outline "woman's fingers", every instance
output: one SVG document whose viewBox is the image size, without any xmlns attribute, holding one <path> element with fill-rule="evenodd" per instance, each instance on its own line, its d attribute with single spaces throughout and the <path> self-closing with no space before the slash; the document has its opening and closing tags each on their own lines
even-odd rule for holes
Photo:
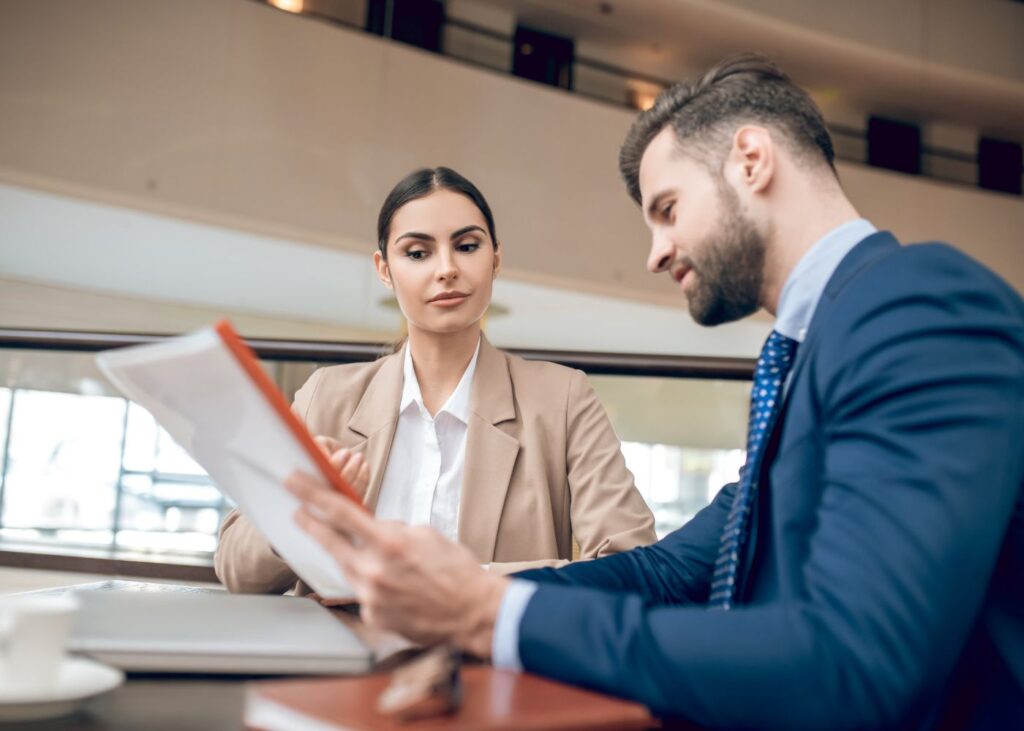
<svg viewBox="0 0 1024 731">
<path fill-rule="evenodd" d="M 331 437 L 321 435 L 313 436 L 314 441 L 324 454 L 329 458 L 342 447 L 341 443 L 337 440 Z"/>
<path fill-rule="evenodd" d="M 302 502 L 309 513 L 347 537 L 346 543 L 377 543 L 379 529 L 371 515 L 360 505 L 334 491 L 324 483 L 301 471 L 295 471 L 285 481 L 285 487 Z"/>
<path fill-rule="evenodd" d="M 313 438 L 328 458 L 329 463 L 342 477 L 359 492 L 364 492 L 369 482 L 369 468 L 361 454 L 353 452 L 347 448 L 343 447 L 339 441 L 330 437 L 320 435 Z"/>
<path fill-rule="evenodd" d="M 368 482 L 368 466 L 361 454 L 348 454 L 344 463 L 340 468 L 340 474 L 347 482 L 361 492 L 362 492 Z M 365 471 L 367 476 L 367 479 L 360 484 L 361 473 Z"/>
</svg>

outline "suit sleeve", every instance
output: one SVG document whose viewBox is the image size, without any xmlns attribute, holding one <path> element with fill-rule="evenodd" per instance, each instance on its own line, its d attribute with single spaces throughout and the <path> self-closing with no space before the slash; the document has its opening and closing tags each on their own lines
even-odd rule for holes
<svg viewBox="0 0 1024 731">
<path fill-rule="evenodd" d="M 575 562 L 557 570 L 549 568 L 521 571 L 516 577 L 544 584 L 587 587 L 638 594 L 645 603 L 660 604 L 692 604 L 705 602 L 710 592 L 710 584 L 721 535 L 737 484 L 731 483 L 721 489 L 714 500 L 685 525 L 655 544 L 591 561 Z"/>
<path fill-rule="evenodd" d="M 651 605 L 642 594 L 615 594 L 600 589 L 542 583 L 530 601 L 520 623 L 519 652 L 526 670 L 642 701 L 660 714 L 685 717 L 702 725 L 735 728 L 874 728 L 911 722 L 922 699 L 938 698 L 979 611 L 1024 474 L 1020 438 L 1024 425 L 1024 338 L 1020 304 L 944 261 L 911 255 L 872 281 L 875 291 L 902 293 L 836 302 L 839 323 L 822 334 L 808 372 L 820 400 L 823 452 L 820 501 L 816 524 L 808 528 L 798 585 L 782 599 L 725 610 Z"/>
<path fill-rule="evenodd" d="M 567 399 L 566 418 L 566 462 L 572 530 L 580 549 L 580 558 L 594 558 L 615 554 L 638 546 L 652 544 L 656 539 L 653 514 L 636 488 L 634 478 L 626 466 L 621 447 L 605 411 L 582 371 L 573 371 Z"/>
<path fill-rule="evenodd" d="M 287 564 L 273 549 L 267 539 L 235 508 L 226 517 L 220 529 L 218 543 L 214 556 L 214 567 L 217 577 L 232 593 L 283 593 L 296 584 L 298 577 Z M 318 369 L 296 393 L 292 408 L 301 421 L 306 422 L 306 413 L 319 384 L 322 371 Z"/>
</svg>

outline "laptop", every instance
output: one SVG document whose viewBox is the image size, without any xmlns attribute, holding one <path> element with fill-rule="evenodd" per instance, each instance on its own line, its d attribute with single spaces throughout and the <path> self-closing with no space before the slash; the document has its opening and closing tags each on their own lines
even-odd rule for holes
<svg viewBox="0 0 1024 731">
<path fill-rule="evenodd" d="M 122 591 L 96 588 L 73 591 L 81 606 L 75 617 L 67 649 L 128 671 L 190 673 L 258 674 L 330 674 L 367 672 L 373 666 L 374 652 L 332 611 L 309 599 L 291 596 L 233 595 L 220 590 Z"/>
</svg>

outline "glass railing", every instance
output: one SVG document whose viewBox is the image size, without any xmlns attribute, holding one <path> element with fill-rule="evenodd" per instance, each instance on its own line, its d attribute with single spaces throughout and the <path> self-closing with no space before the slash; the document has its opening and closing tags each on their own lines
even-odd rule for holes
<svg viewBox="0 0 1024 731">
<path fill-rule="evenodd" d="M 197 464 L 178 446 L 145 410 L 121 397 L 94 365 L 94 353 L 112 347 L 156 340 L 160 337 L 0 329 L 0 544 L 46 550 L 127 552 L 173 562 L 179 559 L 208 561 L 215 547 L 218 525 L 232 505 Z M 677 528 L 711 500 L 721 485 L 735 478 L 744 456 L 742 449 L 752 361 L 748 360 L 520 350 L 522 357 L 548 360 L 583 369 L 606 407 L 640 491 L 655 513 L 659 536 Z M 326 364 L 372 360 L 386 349 L 379 344 L 249 340 L 273 378 L 289 399 L 316 368 Z"/>
</svg>

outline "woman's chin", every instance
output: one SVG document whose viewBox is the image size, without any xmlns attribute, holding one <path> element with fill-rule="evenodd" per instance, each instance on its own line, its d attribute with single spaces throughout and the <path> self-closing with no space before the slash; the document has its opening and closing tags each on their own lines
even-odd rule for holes
<svg viewBox="0 0 1024 731">
<path fill-rule="evenodd" d="M 479 329 L 479 325 L 482 315 L 475 317 L 470 317 L 463 313 L 452 312 L 445 315 L 426 318 L 414 324 L 416 328 L 425 333 L 443 335 L 452 335 L 470 329 Z"/>
</svg>

